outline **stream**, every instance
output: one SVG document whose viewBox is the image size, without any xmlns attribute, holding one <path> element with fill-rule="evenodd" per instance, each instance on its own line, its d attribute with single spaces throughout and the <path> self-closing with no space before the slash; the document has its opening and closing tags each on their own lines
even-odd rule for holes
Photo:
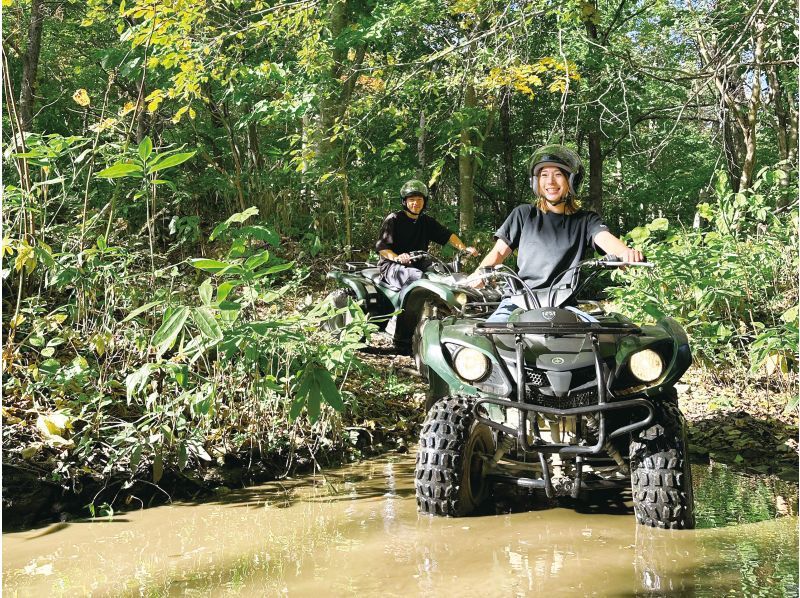
<svg viewBox="0 0 800 598">
<path fill-rule="evenodd" d="M 523 596 L 545 594 L 561 596 L 639 596 L 687 595 L 798 596 L 798 551 L 797 484 L 769 476 L 749 477 L 719 464 L 693 465 L 698 530 L 665 532 L 636 525 L 628 493 L 593 496 L 576 504 L 556 503 L 515 490 L 496 489 L 492 509 L 479 516 L 459 519 L 435 518 L 417 514 L 413 488 L 414 454 L 389 455 L 319 474 L 228 492 L 210 500 L 118 513 L 109 517 L 52 524 L 48 527 L 3 535 L 3 596 L 27 596 L 365 596 Z"/>
</svg>

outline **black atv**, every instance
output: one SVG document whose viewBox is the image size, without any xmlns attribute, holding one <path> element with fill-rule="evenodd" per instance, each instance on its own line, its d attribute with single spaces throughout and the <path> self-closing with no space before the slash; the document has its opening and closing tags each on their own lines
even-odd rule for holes
<svg viewBox="0 0 800 598">
<path fill-rule="evenodd" d="M 488 280 L 502 280 L 515 285 L 526 305 L 514 311 L 507 323 L 491 323 L 479 318 L 459 316 L 427 321 L 422 331 L 422 357 L 429 370 L 430 387 L 427 416 L 420 435 L 415 484 L 418 509 L 432 515 L 459 516 L 469 515 L 489 496 L 492 483 L 503 482 L 524 488 L 544 490 L 548 498 L 566 496 L 577 498 L 583 491 L 631 486 L 636 520 L 645 525 L 666 528 L 694 528 L 693 496 L 684 417 L 679 409 L 674 386 L 692 362 L 687 336 L 675 320 L 666 317 L 653 326 L 639 326 L 620 314 L 604 312 L 597 302 L 578 303 L 579 312 L 563 306 L 577 293 L 578 268 L 609 269 L 623 265 L 614 255 L 581 263 L 565 288 L 533 293 L 515 273 L 502 265 L 481 275 Z M 646 263 L 625 266 L 653 266 Z"/>
<path fill-rule="evenodd" d="M 410 352 L 416 359 L 419 354 L 420 334 L 422 325 L 431 317 L 443 317 L 455 313 L 486 316 L 500 303 L 500 292 L 494 289 L 477 290 L 464 284 L 467 277 L 461 270 L 462 252 L 456 253 L 450 264 L 427 252 L 415 251 L 410 254 L 412 261 L 425 269 L 425 276 L 401 289 L 389 285 L 381 280 L 377 264 L 366 262 L 347 262 L 343 268 L 335 268 L 326 275 L 336 281 L 341 288 L 334 290 L 324 301 L 335 308 L 333 315 L 324 323 L 325 328 L 332 332 L 342 329 L 349 321 L 350 313 L 347 307 L 351 301 L 359 304 L 364 312 L 390 337 L 399 352 Z M 423 370 L 418 360 L 418 367 Z"/>
</svg>

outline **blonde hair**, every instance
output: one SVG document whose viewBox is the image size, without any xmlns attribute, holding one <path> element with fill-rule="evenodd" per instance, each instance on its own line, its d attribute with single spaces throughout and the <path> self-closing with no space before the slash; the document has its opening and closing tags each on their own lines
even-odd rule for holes
<svg viewBox="0 0 800 598">
<path fill-rule="evenodd" d="M 565 203 L 565 215 L 571 215 L 577 212 L 581 208 L 580 203 L 576 197 L 571 194 L 567 196 Z M 543 212 L 548 212 L 547 203 L 543 197 L 537 195 L 535 206 Z"/>
</svg>

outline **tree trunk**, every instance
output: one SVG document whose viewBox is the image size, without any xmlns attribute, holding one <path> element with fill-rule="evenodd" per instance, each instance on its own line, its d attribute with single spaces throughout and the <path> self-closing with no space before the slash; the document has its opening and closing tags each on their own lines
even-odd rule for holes
<svg viewBox="0 0 800 598">
<path fill-rule="evenodd" d="M 705 63 L 704 68 L 714 67 L 713 82 L 728 112 L 738 127 L 738 135 L 726 130 L 726 157 L 736 160 L 736 168 L 729 167 L 729 173 L 739 169 L 739 177 L 731 176 L 731 183 L 737 193 L 750 188 L 755 167 L 757 116 L 761 101 L 761 81 L 765 31 L 766 26 L 764 14 L 760 14 L 754 21 L 752 34 L 753 48 L 753 68 L 751 72 L 752 90 L 749 100 L 741 106 L 735 91 L 745 86 L 744 76 L 733 80 L 730 75 L 736 72 L 735 61 L 739 60 L 738 55 L 718 46 L 716 37 L 707 40 L 702 31 L 698 31 L 697 36 L 698 48 L 702 59 Z M 742 148 L 734 153 L 729 149 L 741 144 Z M 723 62 L 717 63 L 721 56 L 725 57 Z"/>
<path fill-rule="evenodd" d="M 40 56 L 44 15 L 43 14 L 43 0 L 31 0 L 31 16 L 28 31 L 28 40 L 26 50 L 23 56 L 23 70 L 19 105 L 20 127 L 22 131 L 31 131 L 33 115 L 33 106 L 37 75 Z"/>
<path fill-rule="evenodd" d="M 589 193 L 587 203 L 587 207 L 591 210 L 596 212 L 602 215 L 603 193 L 603 163 L 604 161 L 602 153 L 601 134 L 598 128 L 589 131 L 588 135 L 589 157 Z"/>
<path fill-rule="evenodd" d="M 474 147 L 469 129 L 462 129 L 460 136 L 461 146 L 459 156 L 459 229 L 462 234 L 474 226 L 474 178 L 475 162 L 473 154 Z M 464 104 L 465 108 L 474 108 L 477 104 L 476 92 L 473 83 L 469 82 L 466 86 Z"/>
<path fill-rule="evenodd" d="M 500 116 L 501 134 L 503 150 L 503 160 L 505 180 L 505 206 L 506 214 L 510 213 L 516 205 L 516 188 L 514 171 L 513 152 L 513 145 L 510 131 L 511 93 L 509 89 L 505 89 L 500 108 Z"/>
<path fill-rule="evenodd" d="M 427 178 L 426 149 L 426 119 L 424 110 L 420 111 L 419 124 L 419 129 L 417 143 L 417 153 L 418 161 L 417 178 L 427 183 L 428 177 Z"/>
<path fill-rule="evenodd" d="M 589 194 L 587 200 L 587 208 L 602 215 L 603 193 L 603 168 L 602 137 L 599 114 L 595 114 L 595 109 L 589 108 L 589 121 L 587 134 L 589 155 Z M 585 20 L 585 27 L 588 35 L 595 43 L 603 45 L 598 33 L 596 24 L 590 20 Z"/>
</svg>

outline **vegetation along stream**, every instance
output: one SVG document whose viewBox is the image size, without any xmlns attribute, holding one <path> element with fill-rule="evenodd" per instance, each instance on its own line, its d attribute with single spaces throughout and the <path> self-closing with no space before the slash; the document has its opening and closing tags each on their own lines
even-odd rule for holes
<svg viewBox="0 0 800 598">
<path fill-rule="evenodd" d="M 53 524 L 49 527 L 3 535 L 3 595 L 10 596 L 143 595 L 151 596 L 300 595 L 505 595 L 695 595 L 796 596 L 798 590 L 797 485 L 769 476 L 744 476 L 720 464 L 694 466 L 699 529 L 675 532 L 637 526 L 626 495 L 596 495 L 577 505 L 558 505 L 500 489 L 495 492 L 495 511 L 464 519 L 434 518 L 417 514 L 413 488 L 414 455 L 385 456 L 317 475 L 238 490 L 204 503 L 183 503 L 124 513 L 109 518 Z"/>
</svg>

